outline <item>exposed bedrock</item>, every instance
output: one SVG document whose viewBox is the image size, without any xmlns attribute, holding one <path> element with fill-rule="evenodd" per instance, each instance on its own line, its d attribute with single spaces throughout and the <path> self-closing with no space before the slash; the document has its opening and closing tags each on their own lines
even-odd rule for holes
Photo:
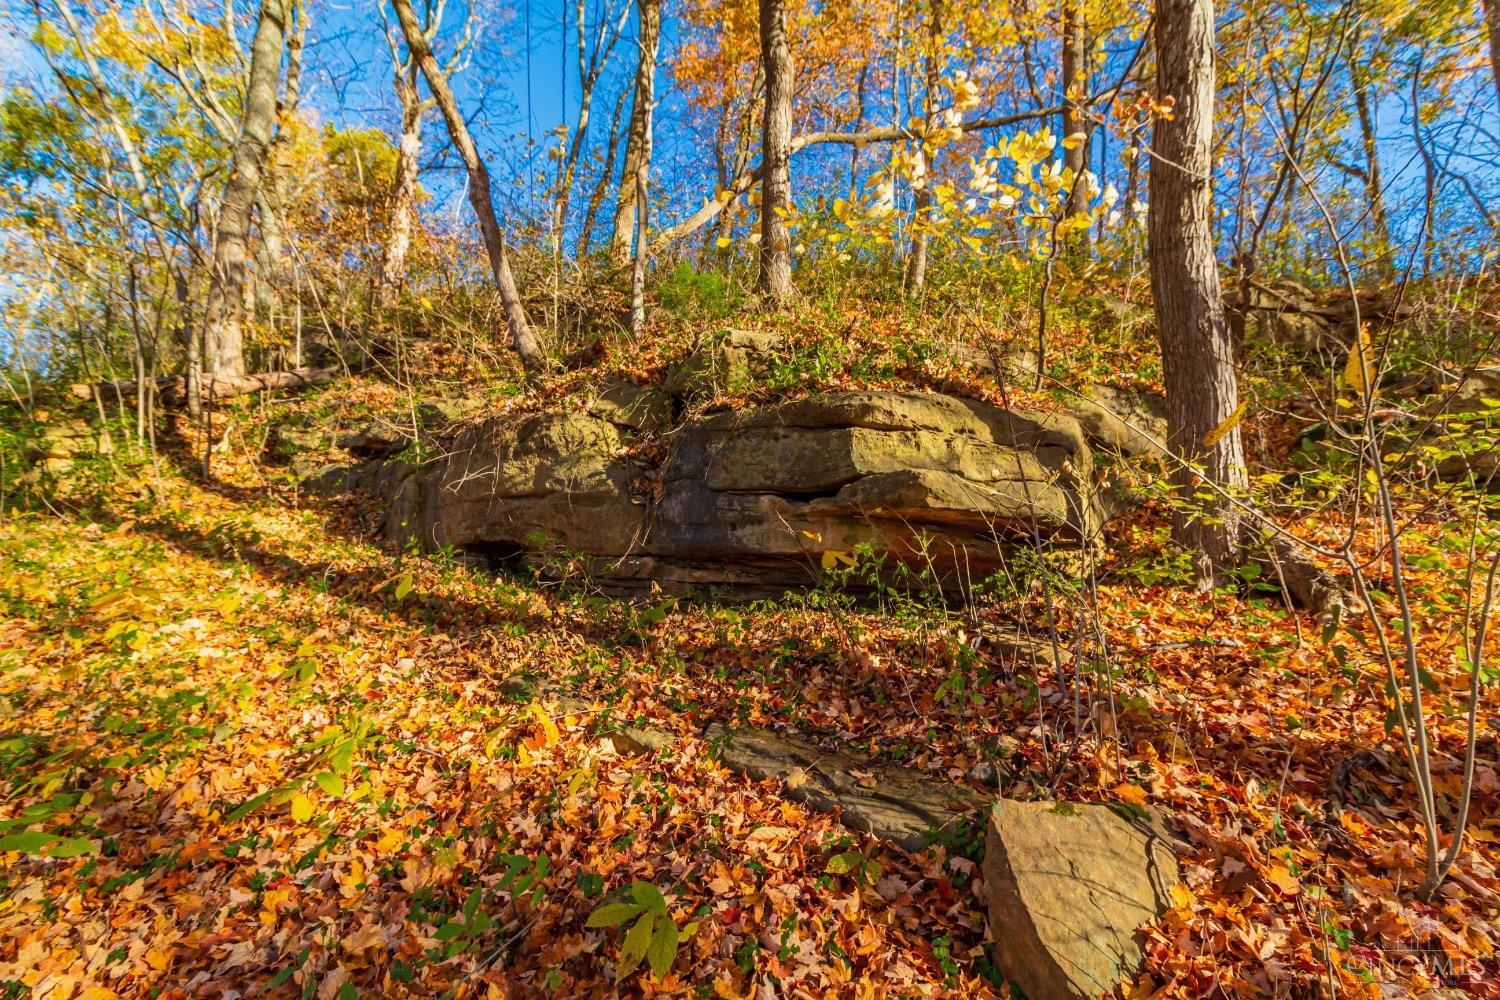
<svg viewBox="0 0 1500 1000">
<path fill-rule="evenodd" d="M 1076 546 L 1092 535 L 1100 519 L 1089 495 L 1093 461 L 1077 421 L 1061 415 L 1008 411 L 971 400 L 915 393 L 851 392 L 692 419 L 664 436 L 655 461 L 629 457 L 632 428 L 611 409 L 496 417 L 469 425 L 445 444 L 443 458 L 422 468 L 344 475 L 342 485 L 375 489 L 389 501 L 387 529 L 399 542 L 415 537 L 429 549 L 447 546 L 495 558 L 546 559 L 562 552 L 590 558 L 592 572 L 603 581 L 705 586 L 798 586 L 817 576 L 827 558 L 839 565 L 867 549 L 883 555 L 889 571 L 899 563 L 954 587 L 977 582 L 999 567 L 1005 547 L 1034 540 Z"/>
</svg>

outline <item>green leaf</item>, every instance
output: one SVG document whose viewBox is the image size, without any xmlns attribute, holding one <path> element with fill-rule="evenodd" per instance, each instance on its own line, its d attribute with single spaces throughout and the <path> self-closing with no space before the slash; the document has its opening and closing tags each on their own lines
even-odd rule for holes
<svg viewBox="0 0 1500 1000">
<path fill-rule="evenodd" d="M 622 947 L 620 959 L 616 972 L 617 982 L 634 970 L 645 956 L 651 940 L 653 926 L 659 918 L 651 913 L 643 913 L 626 934 Z"/>
<path fill-rule="evenodd" d="M 466 900 L 463 909 L 463 914 L 466 920 L 471 920 L 478 911 L 482 898 L 482 890 L 476 887 L 470 894 Z"/>
<path fill-rule="evenodd" d="M 326 771 L 315 775 L 314 780 L 320 789 L 330 796 L 341 797 L 345 791 L 345 783 L 342 777 L 332 772 Z"/>
<path fill-rule="evenodd" d="M 358 996 L 358 990 L 352 983 L 344 983 L 340 988 L 337 994 L 337 1000 L 357 1000 Z"/>
<path fill-rule="evenodd" d="M 612 903 L 601 906 L 592 912 L 587 921 L 586 926 L 590 928 L 605 928 L 618 926 L 643 912 L 643 907 L 634 904 L 624 903 Z"/>
<path fill-rule="evenodd" d="M 644 908 L 654 913 L 665 916 L 667 912 L 666 904 L 664 898 L 659 890 L 655 885 L 641 881 L 634 881 L 631 887 L 631 896 Z"/>
<path fill-rule="evenodd" d="M 333 749 L 329 756 L 329 766 L 336 775 L 343 775 L 348 773 L 352 766 L 352 758 L 355 747 L 355 741 L 349 738 Z"/>
<path fill-rule="evenodd" d="M 303 948 L 292 964 L 281 969 L 269 982 L 264 992 L 270 992 L 287 982 L 304 963 L 310 952 L 310 948 Z"/>
<path fill-rule="evenodd" d="M 450 920 L 437 929 L 433 936 L 437 940 L 441 942 L 447 942 L 457 937 L 467 929 L 465 923 L 455 920 Z"/>
<path fill-rule="evenodd" d="M 853 851 L 835 855 L 828 860 L 825 869 L 826 874 L 843 875 L 858 868 L 864 861 L 864 855 L 857 851 Z"/>
<path fill-rule="evenodd" d="M 395 596 L 398 601 L 404 600 L 414 589 L 414 582 L 411 572 L 407 571 L 398 582 L 394 592 Z"/>
<path fill-rule="evenodd" d="M 50 857 L 57 858 L 72 858 L 92 853 L 97 850 L 97 844 L 90 839 L 75 837 L 62 838 L 60 842 L 47 848 L 45 853 Z"/>
<path fill-rule="evenodd" d="M 670 919 L 660 919 L 650 939 L 646 956 L 652 972 L 657 979 L 662 979 L 671 969 L 677 955 L 679 939 L 678 930 Z"/>
<path fill-rule="evenodd" d="M 0 838 L 0 850 L 35 854 L 39 853 L 49 844 L 58 839 L 55 835 L 39 830 L 28 830 Z"/>
</svg>

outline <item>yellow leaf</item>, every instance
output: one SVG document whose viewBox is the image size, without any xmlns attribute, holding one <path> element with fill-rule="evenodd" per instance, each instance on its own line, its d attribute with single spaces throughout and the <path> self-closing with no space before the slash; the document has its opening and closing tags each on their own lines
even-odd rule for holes
<svg viewBox="0 0 1500 1000">
<path fill-rule="evenodd" d="M 727 237 L 719 237 L 716 241 L 717 247 L 721 249 L 727 248 L 732 245 L 732 240 Z"/>
<path fill-rule="evenodd" d="M 849 553 L 838 550 L 825 550 L 821 557 L 821 565 L 825 571 L 835 569 L 840 562 L 850 568 L 856 567 L 857 562 Z"/>
<path fill-rule="evenodd" d="M 1127 782 L 1123 782 L 1114 788 L 1114 793 L 1120 800 L 1138 806 L 1144 806 L 1147 802 L 1147 791 L 1139 786 Z"/>
<path fill-rule="evenodd" d="M 1071 134 L 1065 137 L 1061 143 L 1064 148 L 1070 150 L 1080 147 L 1087 139 L 1086 133 L 1080 131 Z"/>
<path fill-rule="evenodd" d="M 1233 430 L 1242 420 L 1247 410 L 1249 401 L 1245 400 L 1223 421 L 1204 437 L 1203 442 L 1204 447 L 1213 447 Z"/>
<path fill-rule="evenodd" d="M 1362 396 L 1373 394 L 1378 373 L 1375 366 L 1373 348 L 1367 326 L 1361 325 L 1359 335 L 1351 349 L 1344 371 L 1344 380 L 1358 394 Z"/>
<path fill-rule="evenodd" d="M 311 799 L 302 793 L 297 793 L 292 796 L 291 803 L 291 814 L 295 821 L 306 822 L 314 815 L 314 805 Z"/>
<path fill-rule="evenodd" d="M 1171 889 L 1171 898 L 1174 907 L 1185 910 L 1189 910 L 1194 902 L 1194 895 L 1183 883 L 1175 883 Z"/>
<path fill-rule="evenodd" d="M 1265 871 L 1265 878 L 1285 895 L 1292 895 L 1298 892 L 1301 887 L 1300 881 L 1296 875 L 1291 872 L 1289 868 L 1281 865 L 1276 865 Z"/>
<path fill-rule="evenodd" d="M 375 848 L 381 853 L 390 853 L 398 849 L 405 839 L 405 834 L 403 830 L 397 828 L 393 828 L 386 831 L 376 843 Z"/>
<path fill-rule="evenodd" d="M 545 746 L 549 748 L 555 746 L 561 737 L 558 728 L 540 705 L 534 704 L 528 705 L 528 709 L 542 727 L 545 739 Z"/>
</svg>

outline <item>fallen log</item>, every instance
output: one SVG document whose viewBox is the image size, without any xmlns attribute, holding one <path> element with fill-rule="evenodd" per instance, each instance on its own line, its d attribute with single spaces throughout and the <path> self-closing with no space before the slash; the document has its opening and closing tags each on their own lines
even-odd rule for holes
<svg viewBox="0 0 1500 1000">
<path fill-rule="evenodd" d="M 337 367 L 308 368 L 233 376 L 203 376 L 201 383 L 201 399 L 212 402 L 256 392 L 284 389 L 297 389 L 331 382 L 342 370 Z M 91 384 L 73 384 L 69 391 L 76 397 L 87 400 L 98 396 L 106 402 L 118 399 L 134 399 L 139 386 L 133 379 Z M 160 377 L 154 380 L 156 394 L 167 405 L 181 405 L 187 401 L 187 380 L 183 375 Z"/>
</svg>

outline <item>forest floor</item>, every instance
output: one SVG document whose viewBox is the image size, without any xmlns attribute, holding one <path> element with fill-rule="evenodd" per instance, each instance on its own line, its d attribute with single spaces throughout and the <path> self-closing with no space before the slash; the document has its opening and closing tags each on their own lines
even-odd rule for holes
<svg viewBox="0 0 1500 1000">
<path fill-rule="evenodd" d="M 735 605 L 603 597 L 582 573 L 566 586 L 479 571 L 451 558 L 400 556 L 377 539 L 375 509 L 302 495 L 249 444 L 216 457 L 212 484 L 196 474 L 197 443 L 167 441 L 158 472 L 141 462 L 78 500 L 0 521 L 0 998 L 450 996 L 1005 997 L 989 957 L 979 823 L 954 823 L 925 853 L 909 855 L 785 799 L 783 785 L 731 775 L 699 734 L 710 721 L 784 729 L 958 782 L 986 763 L 1004 795 L 1155 806 L 1187 839 L 1171 910 L 1149 931 L 1147 967 L 1125 997 L 1438 995 L 1441 988 L 1500 997 L 1500 726 L 1482 712 L 1469 833 L 1453 874 L 1430 905 L 1413 895 L 1423 871 L 1423 829 L 1368 625 L 1352 618 L 1331 629 L 1266 593 L 1195 593 L 1167 543 L 1167 510 L 1156 503 L 1112 521 L 1093 599 L 1076 576 L 1034 567 L 964 608 L 913 595 L 856 601 L 837 581 L 779 601 Z M 1435 749 L 1435 788 L 1446 825 L 1461 787 L 1469 675 L 1458 653 L 1470 525 L 1456 507 L 1419 488 L 1401 510 Z M 896 352 L 912 331 L 852 322 L 785 373 L 786 387 L 907 387 L 914 366 L 931 377 L 914 386 L 981 393 L 971 376 Z M 669 974 L 622 968 L 625 928 L 589 928 L 590 914 L 629 895 L 635 882 L 656 886 L 683 939 Z M 1106 654 L 1057 671 L 1008 659 L 983 637 L 997 626 L 1042 629 L 1050 621 L 1065 648 L 1097 624 Z M 644 757 L 618 753 L 607 732 L 624 722 L 674 732 L 676 744 Z M 1135 340 L 1087 359 L 1095 373 L 1142 370 Z M 266 440 L 265 404 L 239 408 L 236 441 Z M 1284 447 L 1286 434 L 1254 413 L 1245 425 L 1257 447 Z M 359 380 L 334 392 L 399 403 L 388 384 Z M 664 347 L 634 359 L 641 370 L 666 364 Z M 537 395 L 560 399 L 578 376 Z M 851 378 L 848 360 L 877 362 Z"/>
<path fill-rule="evenodd" d="M 1451 985 L 1494 990 L 1500 818 L 1494 728 L 1484 734 L 1468 850 L 1432 907 L 1413 899 L 1421 841 L 1405 767 L 1386 731 L 1382 681 L 1362 653 L 1320 639 L 1318 623 L 1269 601 L 1153 583 L 1163 529 L 1148 510 L 1121 524 L 1098 604 L 1113 654 L 1113 677 L 1034 674 L 975 650 L 975 618 L 933 606 L 856 607 L 834 593 L 742 608 L 608 601 L 579 588 L 564 592 L 428 559 L 399 561 L 368 539 L 358 510 L 306 502 L 227 463 L 213 489 L 170 475 L 151 506 L 126 494 L 84 514 L 15 517 L 0 527 L 0 773 L 5 781 L 1 976 L 8 996 L 151 996 L 612 995 L 620 932 L 584 926 L 589 914 L 638 880 L 658 886 L 686 939 L 669 976 L 635 970 L 618 989 L 638 996 L 996 996 L 972 829 L 914 857 L 878 844 L 717 766 L 696 727 L 710 718 L 800 728 L 960 781 L 981 757 L 1000 764 L 1006 795 L 1151 803 L 1164 808 L 1192 839 L 1172 909 L 1151 933 L 1148 967 L 1128 996 L 1421 994 L 1444 969 Z M 611 716 L 681 732 L 677 748 L 646 759 L 622 756 L 596 735 Z M 1429 547 L 1414 539 L 1424 601 L 1444 603 L 1452 548 L 1434 527 Z M 1428 644 L 1434 687 L 1457 699 L 1465 680 L 1442 633 Z M 1439 792 L 1456 791 L 1459 718 L 1439 723 Z M 556 716 L 538 693 L 567 689 L 599 710 Z M 829 858 L 854 851 L 878 865 L 831 875 Z"/>
</svg>

